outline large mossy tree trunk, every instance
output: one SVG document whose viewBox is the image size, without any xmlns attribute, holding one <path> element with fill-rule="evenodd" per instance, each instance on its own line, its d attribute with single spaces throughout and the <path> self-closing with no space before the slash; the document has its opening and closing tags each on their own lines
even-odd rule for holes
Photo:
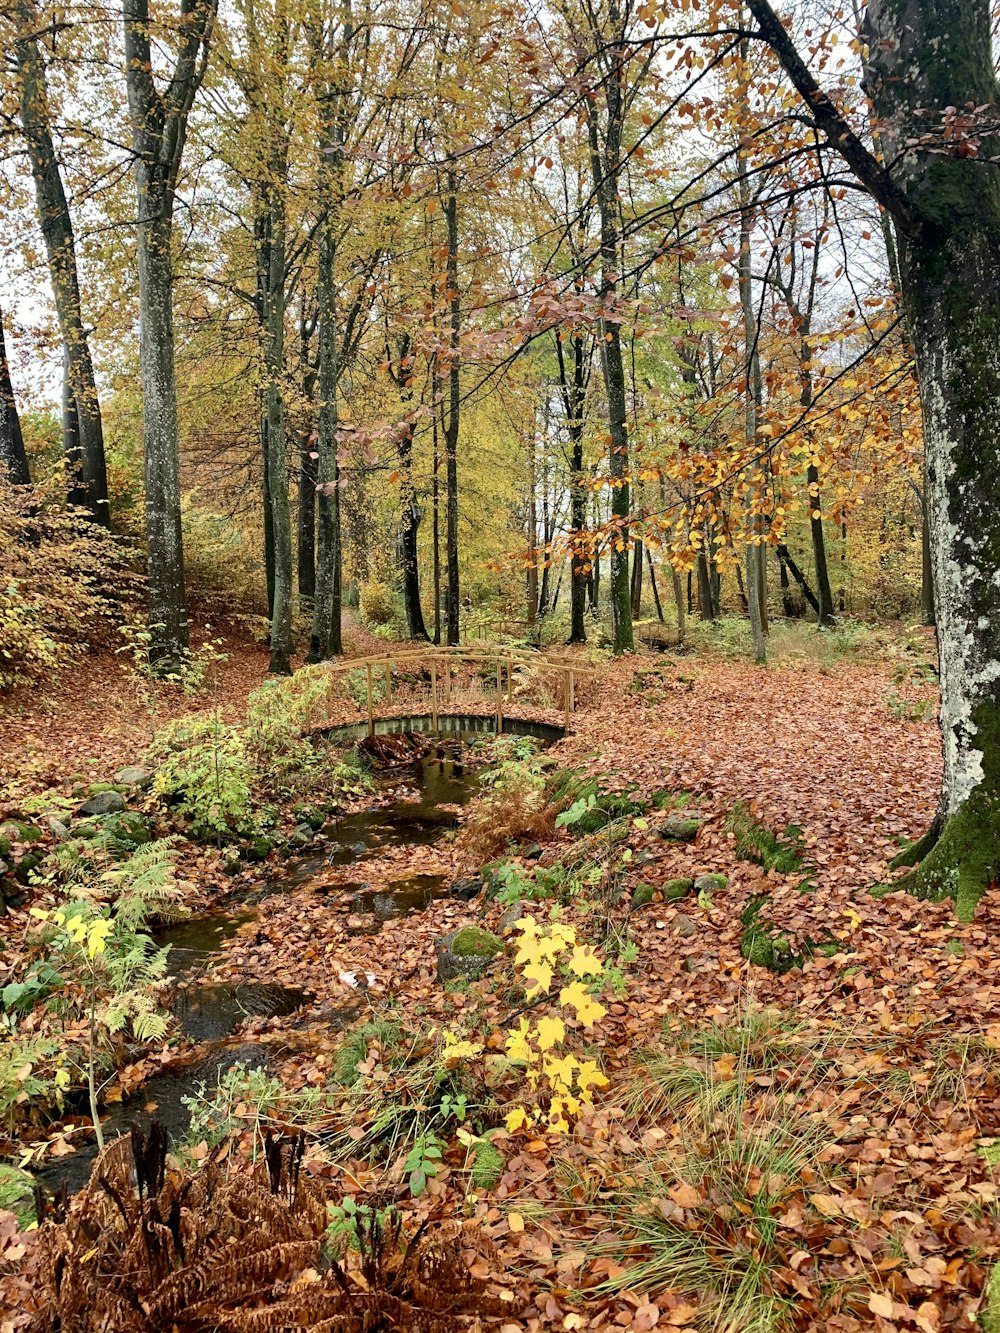
<svg viewBox="0 0 1000 1333">
<path fill-rule="evenodd" d="M 87 331 L 83 319 L 74 230 L 53 141 L 49 115 L 45 64 L 39 46 L 40 17 L 32 0 L 19 0 L 12 12 L 16 23 L 14 53 L 18 71 L 21 125 L 31 167 L 40 224 L 64 350 L 67 385 L 73 402 L 76 431 L 63 434 L 71 502 L 87 508 L 96 522 L 108 527 L 110 520 L 103 426 Z"/>
<path fill-rule="evenodd" d="M 964 156 L 961 138 L 949 145 L 942 133 L 955 107 L 994 105 L 998 98 L 991 42 L 991 8 L 987 0 L 871 0 L 865 26 L 869 49 L 866 76 L 894 180 L 907 206 L 897 209 L 900 273 L 905 313 L 915 353 L 923 416 L 927 478 L 926 502 L 939 645 L 944 772 L 938 834 L 923 859 L 902 884 L 923 897 L 953 897 L 957 912 L 967 916 L 1000 869 L 1000 512 L 996 480 L 1000 473 L 1000 176 L 993 165 L 1000 143 L 994 138 L 979 143 L 977 156 Z"/>
<path fill-rule="evenodd" d="M 883 165 L 868 152 L 808 70 L 767 0 L 747 0 L 762 31 L 830 139 L 875 198 L 892 214 L 897 237 L 903 306 L 915 356 L 923 415 L 927 477 L 926 497 L 939 647 L 944 768 L 940 807 L 932 829 L 902 861 L 922 860 L 897 886 L 929 898 L 951 897 L 960 916 L 970 915 L 980 895 L 1000 874 L 1000 507 L 995 496 L 1000 467 L 1000 177 L 994 165 L 1000 144 L 989 132 L 999 92 L 994 71 L 989 0 L 869 0 L 863 29 L 867 47 L 865 82 L 878 126 Z M 977 144 L 962 129 L 956 108 L 988 108 Z"/>
</svg>

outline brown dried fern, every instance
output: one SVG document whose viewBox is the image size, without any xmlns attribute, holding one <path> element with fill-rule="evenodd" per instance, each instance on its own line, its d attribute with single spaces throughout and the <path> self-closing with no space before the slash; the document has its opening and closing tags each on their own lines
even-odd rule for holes
<svg viewBox="0 0 1000 1333">
<path fill-rule="evenodd" d="M 147 1137 L 137 1130 L 107 1147 L 96 1162 L 91 1180 L 63 1221 L 46 1221 L 40 1232 L 38 1278 L 43 1290 L 32 1333 L 254 1333 L 282 1333 L 307 1329 L 317 1333 L 454 1333 L 472 1319 L 489 1322 L 512 1312 L 511 1299 L 501 1299 L 503 1268 L 490 1243 L 474 1231 L 428 1221 L 404 1244 L 400 1217 L 393 1209 L 375 1208 L 359 1234 L 360 1256 L 350 1263 L 327 1258 L 322 1251 L 327 1209 L 314 1182 L 301 1174 L 302 1140 L 268 1143 L 264 1162 L 257 1168 L 242 1166 L 226 1176 L 213 1158 L 195 1175 L 168 1168 L 166 1134 L 158 1127 Z M 472 1274 L 469 1260 L 487 1265 L 488 1280 Z"/>
</svg>

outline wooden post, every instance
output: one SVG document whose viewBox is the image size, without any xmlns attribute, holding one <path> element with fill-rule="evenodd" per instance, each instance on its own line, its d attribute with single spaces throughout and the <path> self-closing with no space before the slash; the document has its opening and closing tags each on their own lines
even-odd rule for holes
<svg viewBox="0 0 1000 1333">
<path fill-rule="evenodd" d="M 496 660 L 496 735 L 502 735 L 503 729 L 503 702 L 502 679 L 502 663 L 499 654 Z"/>
<path fill-rule="evenodd" d="M 568 676 L 564 668 L 561 673 L 562 675 L 564 702 L 564 722 L 565 730 L 569 731 L 570 723 L 570 697 Z"/>
<path fill-rule="evenodd" d="M 452 668 L 450 658 L 445 663 L 446 670 L 444 695 L 446 703 L 450 703 L 450 692 Z"/>
<path fill-rule="evenodd" d="M 432 718 L 432 727 L 435 734 L 437 734 L 438 730 L 437 695 L 437 659 L 433 657 L 431 662 Z"/>
<path fill-rule="evenodd" d="M 371 663 L 366 663 L 366 670 L 367 698 L 368 734 L 370 738 L 374 736 L 374 725 L 372 695 L 372 668 Z"/>
<path fill-rule="evenodd" d="M 391 706 L 392 700 L 392 664 L 388 660 L 385 664 L 385 674 L 386 688 L 387 704 Z"/>
<path fill-rule="evenodd" d="M 575 707 L 574 686 L 574 674 L 571 669 L 568 673 L 568 699 L 567 718 L 566 725 L 568 730 L 570 726 L 570 717 L 573 712 Z"/>
<path fill-rule="evenodd" d="M 507 699 L 508 703 L 512 703 L 512 656 L 508 653 L 507 664 Z"/>
</svg>

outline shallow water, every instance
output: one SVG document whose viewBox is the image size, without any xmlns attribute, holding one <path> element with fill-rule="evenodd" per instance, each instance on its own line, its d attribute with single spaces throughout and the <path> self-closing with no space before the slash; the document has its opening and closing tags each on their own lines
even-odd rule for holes
<svg viewBox="0 0 1000 1333">
<path fill-rule="evenodd" d="M 165 1124 L 174 1142 L 185 1137 L 192 1113 L 183 1103 L 203 1084 L 211 1092 L 224 1072 L 236 1064 L 262 1068 L 270 1061 L 266 1045 L 230 1040 L 249 1017 L 289 1016 L 312 999 L 306 991 L 267 983 L 211 981 L 211 968 L 223 942 L 256 916 L 254 904 L 320 880 L 317 889 L 330 897 L 332 908 L 363 913 L 373 918 L 373 926 L 420 911 L 447 891 L 443 876 L 419 875 L 371 887 L 363 882 L 344 885 L 326 885 L 321 880 L 329 866 L 361 862 L 384 847 L 431 845 L 458 822 L 457 809 L 471 798 L 478 786 L 475 774 L 451 757 L 431 756 L 418 761 L 395 786 L 404 786 L 403 796 L 392 804 L 349 816 L 325 826 L 326 849 L 289 858 L 278 877 L 232 903 L 157 930 L 156 942 L 171 945 L 167 971 L 178 982 L 169 1005 L 185 1035 L 206 1046 L 194 1061 L 181 1061 L 152 1078 L 122 1103 L 102 1108 L 102 1123 L 106 1140 L 128 1131 L 136 1121 L 146 1129 L 153 1116 Z M 71 1155 L 52 1159 L 34 1174 L 48 1188 L 78 1190 L 87 1182 L 97 1145 L 89 1141 Z M 339 1027 L 353 1016 L 355 1007 L 329 1015 L 330 1026 Z"/>
</svg>

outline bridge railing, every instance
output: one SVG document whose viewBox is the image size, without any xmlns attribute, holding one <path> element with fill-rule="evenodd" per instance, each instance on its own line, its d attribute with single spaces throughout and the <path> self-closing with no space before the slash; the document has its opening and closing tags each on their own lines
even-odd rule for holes
<svg viewBox="0 0 1000 1333">
<path fill-rule="evenodd" d="M 548 708 L 544 711 L 562 711 L 565 731 L 572 730 L 572 718 L 577 706 L 578 686 L 600 672 L 575 660 L 562 661 L 540 653 L 480 644 L 451 647 L 407 647 L 380 654 L 338 661 L 327 665 L 332 681 L 361 672 L 369 733 L 374 736 L 374 722 L 382 702 L 376 695 L 382 693 L 386 708 L 392 709 L 396 678 L 422 668 L 429 674 L 430 704 L 433 728 L 437 729 L 439 712 L 451 711 L 462 693 L 468 693 L 466 678 L 470 667 L 478 681 L 477 704 L 489 699 L 491 711 L 495 711 L 497 732 L 502 732 L 504 715 L 515 705 L 516 674 L 547 678 L 554 683 L 555 710 Z"/>
</svg>

